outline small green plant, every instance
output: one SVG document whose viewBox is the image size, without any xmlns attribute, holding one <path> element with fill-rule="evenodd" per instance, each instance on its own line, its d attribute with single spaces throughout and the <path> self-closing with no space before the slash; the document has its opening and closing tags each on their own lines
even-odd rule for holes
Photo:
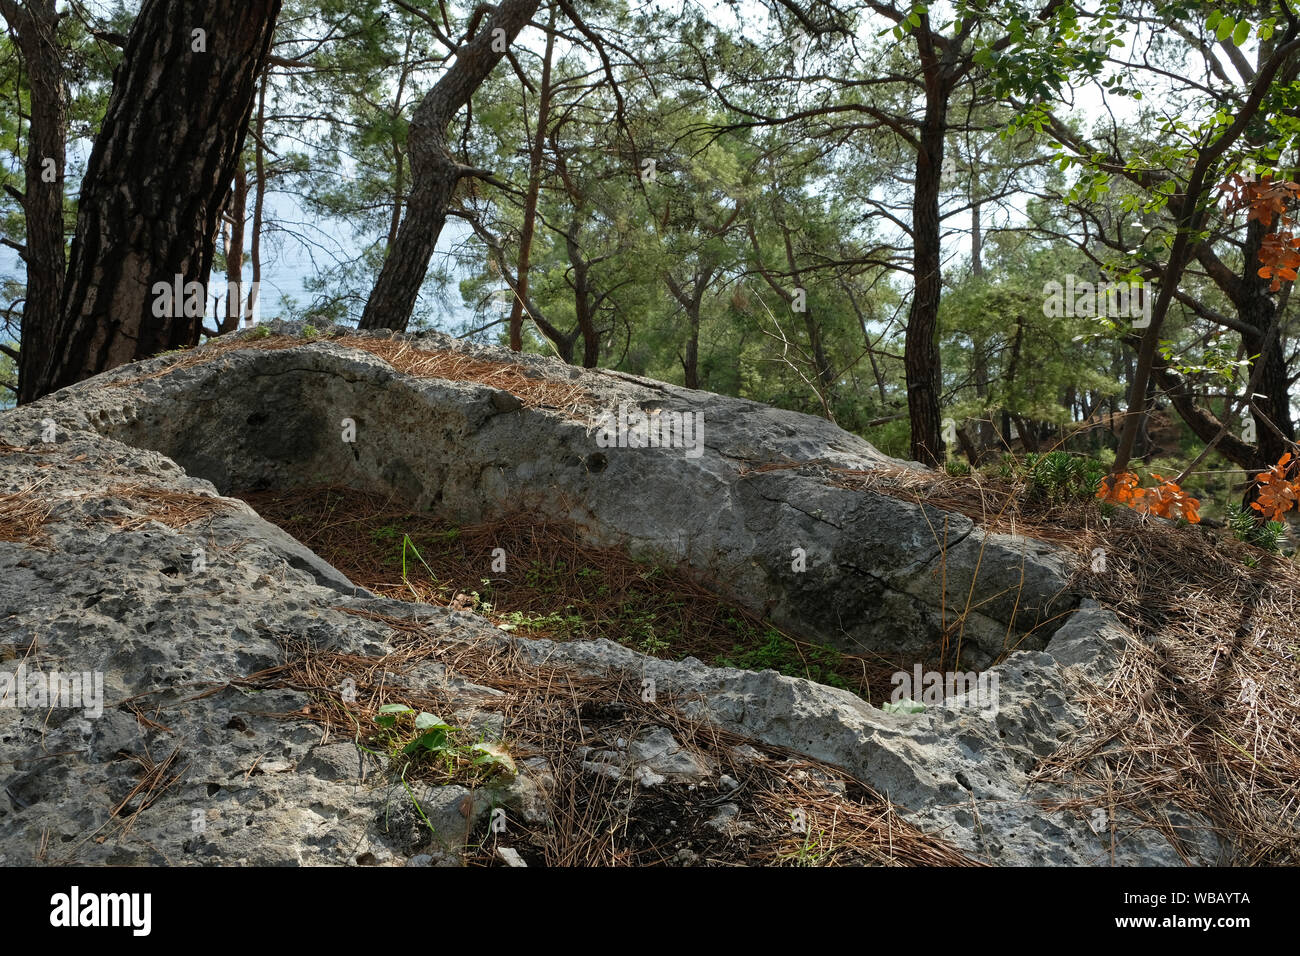
<svg viewBox="0 0 1300 956">
<path fill-rule="evenodd" d="M 432 758 L 441 762 L 449 773 L 463 765 L 473 770 L 489 773 L 503 771 L 512 774 L 517 773 L 517 768 L 505 747 L 487 742 L 458 743 L 455 736 L 460 731 L 436 715 L 423 711 L 418 712 L 406 705 L 394 703 L 383 705 L 373 719 L 380 729 L 386 732 L 385 744 L 393 758 L 400 754 L 414 759 Z"/>
<path fill-rule="evenodd" d="M 270 329 L 263 325 L 257 325 L 247 334 L 247 338 L 251 340 L 257 340 L 270 337 L 271 334 Z"/>
<path fill-rule="evenodd" d="M 507 632 L 519 629 L 529 632 L 538 631 L 559 631 L 559 636 L 579 634 L 585 622 L 580 615 L 573 613 L 562 614 L 558 612 L 543 614 L 519 611 L 510 611 L 502 615 L 502 623 L 498 623 L 498 628 Z M 572 607 L 567 607 L 565 611 L 573 611 Z"/>
<path fill-rule="evenodd" d="M 1233 534 L 1239 540 L 1271 552 L 1278 552 L 1289 527 L 1283 521 L 1262 521 L 1254 511 L 1235 504 L 1229 504 L 1225 510 L 1225 525 Z"/>
<path fill-rule="evenodd" d="M 736 632 L 738 640 L 730 655 L 720 655 L 714 660 L 718 665 L 758 671 L 771 669 L 788 676 L 802 677 L 820 683 L 844 689 L 853 689 L 837 670 L 844 660 L 842 654 L 833 648 L 811 644 L 802 648 L 775 628 L 768 627 L 761 632 L 748 622 L 730 616 L 727 621 Z"/>
<path fill-rule="evenodd" d="M 402 550 L 402 578 L 418 601 L 420 597 L 411 584 L 408 575 L 408 552 L 414 556 L 425 569 L 432 581 L 437 582 L 438 578 L 424 559 L 413 541 L 408 534 L 403 533 Z"/>
<path fill-rule="evenodd" d="M 792 850 L 780 853 L 778 858 L 798 866 L 821 866 L 826 864 L 832 852 L 830 847 L 824 844 L 824 832 L 819 830 L 816 834 L 810 831 L 805 834 L 802 844 Z"/>
<path fill-rule="evenodd" d="M 311 338 L 319 335 L 318 329 L 314 326 L 310 324 L 305 324 L 302 329 L 302 336 L 305 338 Z"/>
<path fill-rule="evenodd" d="M 1052 503 L 1058 503 L 1071 500 L 1088 500 L 1094 498 L 1106 473 L 1101 463 L 1095 459 L 1078 457 L 1061 451 L 1055 451 L 1040 455 L 1031 453 L 1024 457 L 1024 466 L 1029 479 L 1031 495 Z"/>
<path fill-rule="evenodd" d="M 647 654 L 654 655 L 662 652 L 671 646 L 670 642 L 661 638 L 652 632 L 639 642 L 638 649 Z"/>
<path fill-rule="evenodd" d="M 401 704 L 388 704 L 381 707 L 379 712 L 373 719 L 378 726 L 387 730 L 396 731 L 400 724 L 412 724 L 416 733 L 400 747 L 400 752 L 410 755 L 418 752 L 437 753 L 447 750 L 451 732 L 456 729 L 435 715 L 425 712 L 417 712 L 411 707 Z M 398 738 L 398 743 L 402 742 L 399 734 L 394 733 L 392 738 Z"/>
<path fill-rule="evenodd" d="M 567 573 L 567 564 L 563 561 L 557 561 L 552 568 L 537 561 L 533 561 L 525 572 L 524 580 L 527 587 L 539 590 L 545 593 L 552 593 L 559 590 L 559 583 L 565 580 Z"/>
</svg>

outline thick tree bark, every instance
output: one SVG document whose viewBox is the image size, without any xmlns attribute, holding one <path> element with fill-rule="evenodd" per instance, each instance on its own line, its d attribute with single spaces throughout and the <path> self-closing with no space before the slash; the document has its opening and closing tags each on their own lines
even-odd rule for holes
<svg viewBox="0 0 1300 956">
<path fill-rule="evenodd" d="M 941 239 L 939 206 L 944 130 L 948 91 L 942 80 L 927 78 L 927 105 L 917 157 L 912 223 L 914 290 L 905 337 L 904 357 L 911 436 L 910 454 L 914 460 L 933 466 L 944 461 L 945 451 L 941 433 L 941 411 L 939 401 L 942 379 L 938 337 L 938 314 L 941 292 Z"/>
<path fill-rule="evenodd" d="M 1161 387 L 1182 419 L 1201 440 L 1208 443 L 1218 438 L 1215 448 L 1228 459 L 1244 469 L 1253 470 L 1260 467 L 1256 447 L 1241 440 L 1231 427 L 1219 438 L 1223 423 L 1207 410 L 1199 406 L 1186 380 L 1173 370 L 1163 358 L 1157 355 L 1152 369 Z M 1113 413 L 1112 420 L 1117 416 Z"/>
<path fill-rule="evenodd" d="M 470 171 L 455 161 L 448 148 L 447 127 L 503 57 L 508 46 L 530 20 L 541 0 L 502 0 L 477 34 L 457 52 L 456 61 L 422 100 L 412 118 L 408 136 L 412 181 L 405 216 L 395 242 L 391 246 L 358 325 L 361 329 L 406 330 L 458 181 Z"/>
<path fill-rule="evenodd" d="M 115 73 L 113 91 L 84 177 L 69 271 L 51 355 L 39 391 L 44 392 L 67 386 L 104 370 L 169 349 L 197 344 L 203 315 L 185 316 L 181 303 L 171 302 L 170 314 L 156 315 L 155 283 L 199 282 L 206 297 L 221 209 L 243 147 L 257 80 L 266 61 L 281 0 L 145 0 L 127 42 L 124 58 Z"/>
<path fill-rule="evenodd" d="M 11 0 L 0 0 L 0 11 L 14 33 L 27 72 L 30 95 L 30 117 L 25 165 L 25 181 L 22 205 L 27 230 L 23 258 L 26 268 L 26 289 L 21 328 L 21 346 L 18 360 L 19 404 L 39 398 L 42 369 L 50 354 L 61 301 L 66 266 L 63 212 L 63 181 L 66 157 L 67 99 L 61 50 L 56 35 L 61 15 L 56 12 L 54 0 L 30 0 L 21 4 Z"/>
<path fill-rule="evenodd" d="M 1237 290 L 1238 316 L 1249 331 L 1243 331 L 1242 338 L 1246 356 L 1258 356 L 1250 366 L 1251 377 L 1260 366 L 1254 391 L 1259 397 L 1254 400 L 1259 410 L 1282 434 L 1261 423 L 1256 428 L 1257 445 L 1261 469 L 1275 464 L 1283 454 L 1291 450 L 1289 442 L 1294 442 L 1296 435 L 1291 409 L 1285 345 L 1281 335 L 1267 335 L 1275 320 L 1277 307 L 1268 290 L 1269 281 L 1258 276 L 1259 251 L 1263 237 L 1267 231 L 1263 223 L 1253 219 L 1248 225 L 1243 266 Z"/>
</svg>

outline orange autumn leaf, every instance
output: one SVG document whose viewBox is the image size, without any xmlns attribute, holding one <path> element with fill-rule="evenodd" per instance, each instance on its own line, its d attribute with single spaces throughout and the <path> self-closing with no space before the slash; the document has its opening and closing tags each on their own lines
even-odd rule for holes
<svg viewBox="0 0 1300 956">
<path fill-rule="evenodd" d="M 1158 482 L 1157 486 L 1148 490 L 1144 502 L 1145 508 L 1138 509 L 1160 517 L 1169 517 L 1169 511 L 1172 500 L 1168 487 L 1161 475 L 1153 473 L 1152 477 Z"/>
<path fill-rule="evenodd" d="M 1289 202 L 1295 198 L 1300 188 L 1295 182 L 1275 182 L 1270 175 L 1266 175 L 1258 181 L 1245 183 L 1244 191 L 1246 200 L 1249 205 L 1248 221 L 1256 220 L 1266 227 L 1270 224 L 1275 216 L 1286 214 Z"/>
<path fill-rule="evenodd" d="M 1272 521 L 1280 521 L 1285 513 L 1296 505 L 1300 497 L 1296 483 L 1289 481 L 1286 476 L 1287 466 L 1292 457 L 1290 453 L 1285 453 L 1273 467 L 1255 477 L 1260 488 L 1256 500 L 1249 505 Z"/>
<path fill-rule="evenodd" d="M 1294 281 L 1300 268 L 1300 238 L 1296 238 L 1290 231 L 1271 233 L 1262 238 L 1259 254 L 1259 259 L 1262 264 L 1256 272 L 1260 277 L 1271 280 L 1270 291 L 1279 291 L 1283 281 Z"/>
<path fill-rule="evenodd" d="M 1271 232 L 1263 237 L 1258 255 L 1259 264 L 1257 275 L 1270 281 L 1269 291 L 1280 292 L 1283 282 L 1294 282 L 1300 273 L 1300 241 L 1289 230 L 1296 218 L 1290 213 L 1294 205 L 1300 198 L 1300 183 L 1274 180 L 1271 175 L 1264 175 L 1258 181 L 1235 172 L 1218 188 L 1226 194 L 1227 200 L 1225 211 L 1231 213 L 1244 209 L 1248 210 L 1247 222 L 1256 221 L 1267 227 L 1277 219 L 1277 232 Z"/>
<path fill-rule="evenodd" d="M 1103 479 L 1096 496 L 1100 499 L 1113 501 L 1132 506 L 1133 502 L 1139 500 L 1144 496 L 1145 492 L 1140 486 L 1140 478 L 1132 472 L 1124 472 L 1116 476 L 1107 476 Z"/>
<path fill-rule="evenodd" d="M 1193 524 L 1199 523 L 1199 500 L 1182 490 L 1178 484 L 1164 480 L 1162 476 L 1153 473 L 1153 478 L 1161 483 L 1148 492 L 1149 507 L 1150 513 L 1167 518 L 1182 518 Z"/>
<path fill-rule="evenodd" d="M 1199 511 L 1200 502 L 1171 481 L 1167 481 L 1157 474 L 1152 477 L 1160 484 L 1148 490 L 1140 487 L 1140 477 L 1133 473 L 1125 472 L 1117 476 L 1105 477 L 1095 497 L 1123 504 L 1136 511 L 1166 518 L 1182 518 L 1193 524 L 1200 522 Z"/>
</svg>

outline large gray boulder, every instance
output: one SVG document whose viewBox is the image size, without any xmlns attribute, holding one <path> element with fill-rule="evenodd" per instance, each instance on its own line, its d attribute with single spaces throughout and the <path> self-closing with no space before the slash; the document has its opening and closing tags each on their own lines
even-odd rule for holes
<svg viewBox="0 0 1300 956">
<path fill-rule="evenodd" d="M 962 515 L 831 484 L 828 469 L 868 470 L 884 465 L 905 466 L 823 419 L 611 372 L 580 370 L 548 358 L 508 356 L 539 378 L 572 386 L 568 408 L 526 407 L 510 393 L 479 382 L 410 377 L 343 338 L 283 349 L 228 351 L 215 360 L 151 378 L 175 357 L 132 365 L 51 397 L 42 408 L 62 428 L 88 428 L 126 444 L 160 452 L 223 493 L 335 483 L 393 494 L 417 509 L 434 508 L 459 521 L 478 521 L 521 508 L 578 524 L 593 542 L 688 564 L 733 600 L 795 633 L 857 653 L 920 655 L 933 649 L 944 626 L 961 620 L 964 666 L 985 667 L 1008 648 L 1041 649 L 1077 599 L 1065 592 L 1065 571 L 1058 553 L 1033 541 L 984 532 Z M 623 422 L 644 414 L 654 422 L 681 415 L 700 425 L 688 437 L 703 437 L 702 447 L 608 447 Z M 412 338 L 412 344 L 499 363 L 508 355 L 429 334 Z M 344 420 L 354 425 L 354 440 L 345 440 Z M 614 435 L 602 435 L 601 422 L 614 425 Z"/>
<path fill-rule="evenodd" d="M 1168 823 L 1186 836 L 1181 852 L 1136 821 L 1055 810 L 1067 788 L 1031 785 L 1034 764 L 1084 724 L 1079 694 L 1112 670 L 1129 636 L 1109 612 L 1067 594 L 1065 557 L 1039 542 L 986 533 L 961 516 L 835 485 L 830 470 L 905 467 L 824 421 L 738 400 L 422 336 L 411 343 L 481 361 L 519 361 L 540 381 L 574 386 L 564 407 L 546 407 L 486 383 L 410 377 L 344 338 L 273 349 L 222 349 L 196 365 L 169 355 L 116 370 L 0 417 L 0 495 L 17 495 L 0 507 L 0 634 L 0 672 L 18 667 L 100 675 L 103 709 L 0 706 L 0 855 L 9 862 L 186 863 L 397 863 L 448 860 L 489 807 L 453 785 L 425 802 L 445 845 L 431 855 L 381 762 L 294 714 L 313 702 L 293 687 L 248 694 L 226 683 L 284 662 L 287 640 L 366 659 L 392 652 L 395 632 L 372 615 L 416 621 L 422 641 L 508 650 L 526 662 L 591 675 L 624 675 L 634 687 L 648 679 L 688 717 L 842 768 L 897 803 L 911 821 L 977 859 L 1002 864 L 1221 863 L 1225 853 L 1201 822 L 1170 811 Z M 973 595 L 964 631 L 974 650 L 963 663 L 986 670 L 980 694 L 955 695 L 918 713 L 887 713 L 844 691 L 780 675 L 657 660 L 605 641 L 561 644 L 512 638 L 471 615 L 377 599 L 237 500 L 219 497 L 237 491 L 302 487 L 326 482 L 387 491 L 460 520 L 483 519 L 522 507 L 577 523 L 593 541 L 687 563 L 731 598 L 802 634 L 852 649 L 924 656 L 962 607 L 944 606 L 950 594 Z M 600 772 L 638 774 L 637 787 L 716 774 L 660 729 L 629 743 L 627 763 L 596 750 L 581 757 Z M 703 447 L 611 448 L 599 430 L 621 408 L 703 414 Z M 139 487 L 211 500 L 211 512 L 185 524 L 160 520 Z M 437 681 L 469 715 L 494 690 L 443 667 L 413 680 Z M 523 766 L 513 784 L 493 798 L 526 807 L 538 791 L 533 772 Z M 1021 648 L 993 667 L 1009 642 Z"/>
</svg>

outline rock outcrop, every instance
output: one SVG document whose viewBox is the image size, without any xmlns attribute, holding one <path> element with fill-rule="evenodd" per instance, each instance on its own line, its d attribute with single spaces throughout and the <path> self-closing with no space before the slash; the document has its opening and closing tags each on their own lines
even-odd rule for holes
<svg viewBox="0 0 1300 956">
<path fill-rule="evenodd" d="M 347 335 L 331 339 L 214 345 L 121 368 L 0 417 L 0 516 L 0 671 L 100 675 L 103 713 L 27 700 L 0 708 L 0 853 L 11 862 L 188 863 L 391 863 L 448 861 L 496 804 L 542 822 L 545 762 L 525 766 L 489 799 L 453 784 L 429 794 L 415 820 L 379 756 L 321 729 L 310 693 L 290 686 L 241 690 L 241 678 L 283 666 L 291 645 L 361 659 L 394 651 L 394 621 L 407 621 L 429 646 L 493 649 L 527 665 L 653 684 L 687 718 L 839 767 L 898 804 L 910 821 L 975 859 L 998 864 L 1169 864 L 1223 862 L 1223 850 L 1198 821 L 1170 815 L 1180 846 L 1137 821 L 1051 809 L 1067 796 L 1061 786 L 1030 786 L 1035 763 L 1081 726 L 1080 687 L 1106 678 L 1129 636 L 1109 613 L 1068 594 L 1065 556 L 1043 543 L 986 532 L 961 515 L 835 484 L 832 471 L 904 466 L 824 421 L 743 401 L 421 335 L 397 344 Z M 328 484 L 382 491 L 458 520 L 480 520 L 522 508 L 577 524 L 593 542 L 688 565 L 727 596 L 795 633 L 857 651 L 923 656 L 956 614 L 964 620 L 968 667 L 983 668 L 997 693 L 953 696 L 921 713 L 885 713 L 848 692 L 785 676 L 653 659 L 608 641 L 557 643 L 509 637 L 474 615 L 375 598 L 229 493 Z M 644 786 L 720 787 L 721 770 L 674 738 L 667 723 L 614 748 L 578 753 L 582 766 Z M 442 663 L 399 679 L 434 686 L 488 740 L 510 732 L 484 703 L 502 692 L 486 677 Z M 672 422 L 663 447 L 624 447 L 653 422 Z M 424 846 L 429 828 L 445 836 L 440 850 Z"/>
</svg>

